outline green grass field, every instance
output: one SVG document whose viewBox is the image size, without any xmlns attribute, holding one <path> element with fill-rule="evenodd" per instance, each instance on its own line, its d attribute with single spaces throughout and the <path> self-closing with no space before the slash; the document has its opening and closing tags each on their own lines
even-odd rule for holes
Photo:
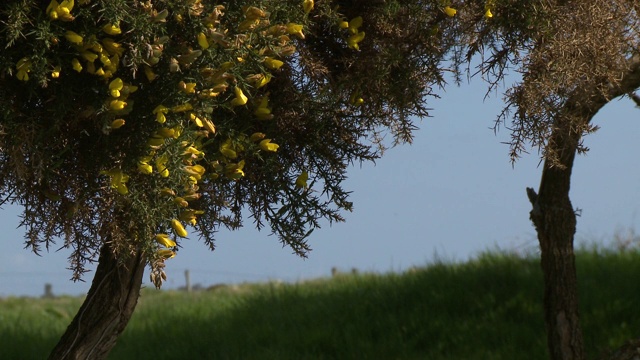
<svg viewBox="0 0 640 360">
<path fill-rule="evenodd" d="M 224 287 L 190 294 L 173 291 L 144 290 L 135 314 L 111 355 L 110 359 L 279 359 L 546 359 L 546 343 L 542 313 L 542 278 L 537 259 L 490 252 L 468 263 L 454 264 L 440 263 L 402 274 L 347 274 L 295 284 L 254 284 Z M 640 333 L 640 251 L 583 250 L 578 255 L 577 264 L 580 282 L 581 310 L 588 354 L 593 358 L 609 347 L 617 346 Z M 2 359 L 44 359 L 79 307 L 82 299 L 65 297 L 50 300 L 9 298 L 0 300 L 0 346 Z"/>
</svg>

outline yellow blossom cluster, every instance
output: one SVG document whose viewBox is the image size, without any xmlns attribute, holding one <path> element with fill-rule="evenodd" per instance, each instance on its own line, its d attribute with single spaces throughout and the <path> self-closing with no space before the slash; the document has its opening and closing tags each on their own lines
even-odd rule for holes
<svg viewBox="0 0 640 360">
<path fill-rule="evenodd" d="M 348 30 L 349 34 L 347 41 L 348 47 L 359 51 L 359 43 L 363 40 L 365 36 L 365 32 L 359 30 L 363 23 L 363 18 L 360 16 L 354 18 L 350 21 L 341 21 L 339 25 L 340 28 Z"/>
<path fill-rule="evenodd" d="M 217 153 L 207 153 L 203 145 L 207 140 L 217 135 L 216 126 L 208 115 L 212 112 L 199 110 L 203 103 L 213 102 L 220 106 L 226 103 L 230 109 L 249 107 L 257 120 L 271 120 L 274 116 L 269 105 L 269 91 L 265 92 L 251 100 L 245 89 L 257 93 L 270 82 L 274 75 L 271 71 L 278 71 L 284 64 L 283 58 L 295 53 L 295 46 L 291 44 L 290 35 L 304 40 L 303 25 L 295 23 L 271 25 L 268 12 L 256 7 L 245 7 L 243 11 L 244 18 L 236 30 L 241 33 L 233 39 L 222 23 L 225 8 L 219 4 L 203 21 L 205 28 L 198 32 L 193 42 L 198 49 L 188 48 L 182 53 L 169 60 L 169 73 L 188 73 L 198 59 L 217 49 L 228 49 L 234 47 L 256 49 L 243 33 L 259 32 L 262 37 L 271 39 L 273 45 L 256 50 L 266 71 L 244 75 L 241 82 L 238 78 L 239 70 L 245 62 L 244 57 L 239 56 L 233 61 L 226 61 L 216 67 L 204 66 L 195 70 L 199 81 L 180 79 L 176 87 L 181 94 L 182 102 L 175 104 L 159 104 L 151 112 L 160 127 L 148 138 L 149 153 L 138 160 L 138 173 L 163 178 L 173 177 L 174 164 L 179 164 L 181 170 L 175 177 L 181 179 L 181 188 L 166 188 L 161 191 L 177 209 L 178 216 L 169 220 L 169 226 L 177 237 L 187 237 L 186 225 L 196 225 L 198 216 L 204 212 L 190 208 L 190 202 L 199 198 L 199 183 L 205 179 L 216 180 L 221 178 L 236 181 L 244 177 L 246 160 L 242 158 L 248 147 L 267 153 L 277 152 L 279 145 L 262 133 L 255 133 L 250 136 L 239 135 L 234 138 L 229 137 L 217 146 Z M 154 67 L 162 61 L 166 40 L 161 38 L 151 45 L 151 54 L 145 68 L 146 79 L 153 82 L 157 77 Z M 161 257 L 168 258 L 174 256 L 163 235 L 157 243 L 166 247 L 158 253 Z M 312 10 L 313 2 L 303 2 L 305 10 Z M 184 133 L 195 134 L 191 141 L 185 141 Z M 174 154 L 177 146 L 180 157 L 177 162 Z"/>
<path fill-rule="evenodd" d="M 487 1 L 486 2 L 484 8 L 485 11 L 484 16 L 487 19 L 489 19 L 493 17 L 493 12 L 492 14 L 491 10 L 494 6 L 494 0 L 489 0 Z"/>
<path fill-rule="evenodd" d="M 494 0 L 489 0 L 485 3 L 484 10 L 484 15 L 483 15 L 485 19 L 490 19 L 494 16 L 491 10 L 494 6 Z M 456 9 L 450 6 L 445 6 L 442 10 L 446 15 L 450 17 L 454 17 L 457 13 Z"/>
<path fill-rule="evenodd" d="M 159 271 L 165 260 L 175 256 L 179 240 L 188 236 L 190 226 L 196 226 L 201 214 L 199 203 L 215 182 L 229 184 L 244 180 L 257 163 L 286 149 L 279 144 L 274 119 L 278 114 L 270 104 L 270 95 L 277 91 L 274 80 L 287 75 L 296 44 L 310 36 L 306 24 L 315 8 L 314 0 L 300 0 L 296 18 L 273 17 L 271 9 L 260 5 L 235 7 L 228 14 L 225 5 L 215 5 L 197 0 L 186 0 L 183 5 L 167 1 L 130 3 L 122 6 L 137 12 L 129 17 L 115 11 L 104 11 L 104 15 L 93 18 L 93 11 L 108 8 L 110 4 L 88 0 L 51 0 L 41 16 L 51 30 L 49 55 L 42 59 L 21 55 L 15 65 L 15 78 L 28 83 L 31 77 L 46 77 L 46 82 L 61 85 L 68 81 L 91 82 L 91 88 L 99 97 L 89 106 L 83 103 L 84 119 L 97 122 L 98 132 L 112 140 L 139 144 L 134 156 L 118 149 L 108 156 L 114 161 L 106 166 L 100 166 L 101 186 L 126 206 L 141 206 L 136 210 L 152 219 L 144 236 L 135 235 L 136 241 L 143 241 L 153 267 Z M 339 25 L 345 30 L 347 46 L 358 51 L 365 34 L 361 29 L 363 17 L 356 17 Z M 291 187 L 306 189 L 309 173 L 302 170 Z M 365 101 L 355 91 L 350 102 L 356 107 Z M 165 275 L 154 270 L 154 284 Z M 155 219 L 152 214 L 162 214 L 162 219 Z M 243 120 L 242 127 L 231 121 Z M 47 66 L 43 73 L 41 63 Z"/>
</svg>

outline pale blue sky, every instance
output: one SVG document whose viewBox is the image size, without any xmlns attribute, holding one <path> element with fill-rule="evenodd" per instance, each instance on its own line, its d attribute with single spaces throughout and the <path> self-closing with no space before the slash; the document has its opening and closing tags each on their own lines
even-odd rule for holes
<svg viewBox="0 0 640 360">
<path fill-rule="evenodd" d="M 501 96 L 496 96 L 483 102 L 484 86 L 479 79 L 459 88 L 452 87 L 442 94 L 442 99 L 429 101 L 433 117 L 422 120 L 414 143 L 389 150 L 377 163 L 352 168 L 345 186 L 353 191 L 354 212 L 345 214 L 347 222 L 316 230 L 309 240 L 313 250 L 307 259 L 298 258 L 265 231 L 254 231 L 249 220 L 242 231 L 219 233 L 216 252 L 210 252 L 198 240 L 185 241 L 177 257 L 167 262 L 168 289 L 184 285 L 184 270 L 190 268 L 192 282 L 208 286 L 218 283 L 276 280 L 293 281 L 328 275 L 333 266 L 345 271 L 356 268 L 362 271 L 401 271 L 412 266 L 422 266 L 434 260 L 434 255 L 445 260 L 461 261 L 488 249 L 531 251 L 537 246 L 534 230 L 528 219 L 529 206 L 524 187 L 538 187 L 540 176 L 537 153 L 526 155 L 512 168 L 508 156 L 508 146 L 500 143 L 509 140 L 508 130 L 502 130 L 496 136 L 490 128 L 502 107 Z M 571 195 L 574 206 L 583 210 L 578 222 L 577 239 L 581 241 L 608 243 L 615 231 L 637 230 L 640 205 L 640 169 L 639 165 L 640 112 L 629 99 L 621 99 L 606 106 L 594 120 L 602 129 L 585 140 L 592 151 L 576 160 Z M 5 205 L 0 222 L 2 227 L 0 261 L 0 295 L 42 295 L 45 282 L 53 284 L 54 293 L 81 294 L 88 290 L 93 273 L 86 274 L 86 283 L 70 283 L 71 272 L 66 270 L 68 251 L 46 253 L 39 257 L 23 249 L 23 230 L 17 229 L 19 209 Z"/>
</svg>

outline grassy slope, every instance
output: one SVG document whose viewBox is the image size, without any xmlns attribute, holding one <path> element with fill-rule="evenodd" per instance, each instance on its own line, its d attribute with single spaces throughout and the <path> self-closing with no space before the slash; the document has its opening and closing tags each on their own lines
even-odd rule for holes
<svg viewBox="0 0 640 360">
<path fill-rule="evenodd" d="M 542 289 L 541 275 L 537 259 L 523 259 L 501 254 L 487 254 L 472 262 L 454 265 L 438 264 L 406 274 L 370 275 L 345 275 L 293 285 L 246 285 L 190 294 L 149 290 L 144 292 L 132 321 L 112 353 L 111 359 L 463 359 L 544 359 L 546 355 L 541 299 Z M 626 339 L 638 335 L 640 300 L 640 252 L 614 253 L 584 251 L 578 257 L 582 313 L 587 349 L 592 358 L 605 348 L 619 345 Z M 0 299 L 0 349 L 8 359 L 43 359 L 79 306 L 80 299 L 62 298 L 53 300 Z"/>
</svg>

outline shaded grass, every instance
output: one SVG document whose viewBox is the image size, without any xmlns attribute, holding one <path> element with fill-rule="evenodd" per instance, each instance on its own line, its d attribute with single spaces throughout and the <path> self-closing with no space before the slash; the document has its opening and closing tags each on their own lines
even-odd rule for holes
<svg viewBox="0 0 640 360">
<path fill-rule="evenodd" d="M 215 290 L 188 294 L 172 291 L 144 290 L 133 318 L 111 355 L 111 359 L 434 359 L 543 359 L 547 357 L 542 310 L 542 277 L 537 259 L 493 252 L 481 255 L 478 259 L 462 264 L 438 264 L 402 274 L 384 274 L 343 275 L 296 284 L 258 284 L 221 287 Z M 640 289 L 637 278 L 640 274 L 640 254 L 636 252 L 615 252 L 603 250 L 580 251 L 577 260 L 582 315 L 587 351 L 592 359 L 603 350 L 620 344 L 635 335 L 640 321 Z M 28 299 L 8 299 L 0 301 L 0 346 L 11 359 L 43 359 L 71 319 L 82 299 L 64 298 L 52 300 Z"/>
<path fill-rule="evenodd" d="M 0 359 L 46 359 L 49 352 L 55 345 L 81 305 L 82 299 L 75 297 L 60 297 L 53 299 L 39 299 L 10 297 L 0 300 L 0 346 L 1 352 Z"/>
</svg>

